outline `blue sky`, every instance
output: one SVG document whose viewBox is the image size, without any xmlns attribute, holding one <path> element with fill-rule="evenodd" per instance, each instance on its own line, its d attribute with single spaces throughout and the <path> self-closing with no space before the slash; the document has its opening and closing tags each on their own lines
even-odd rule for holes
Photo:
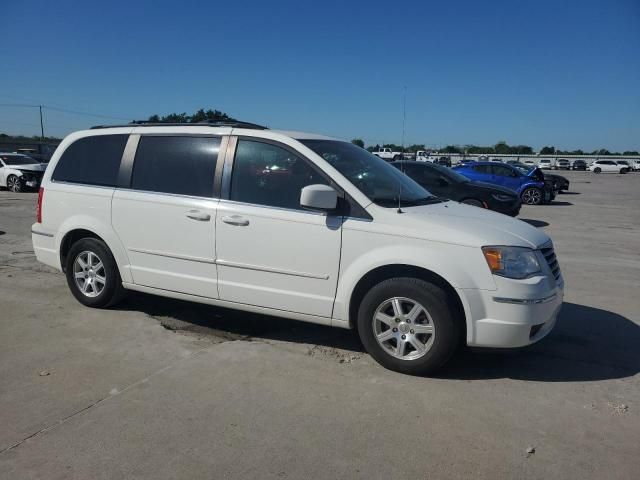
<svg viewBox="0 0 640 480">
<path fill-rule="evenodd" d="M 62 135 L 87 126 L 145 118 L 154 113 L 191 112 L 201 107 L 219 109 L 241 119 L 274 127 L 313 131 L 349 139 L 359 136 L 369 143 L 402 141 L 402 101 L 404 86 L 407 92 L 406 143 L 447 144 L 492 144 L 500 140 L 539 147 L 549 143 L 562 148 L 640 150 L 640 0 L 430 1 L 400 2 L 299 1 L 213 2 L 170 1 L 51 2 L 0 0 L 0 103 L 41 104 L 111 117 L 102 118 L 45 110 L 45 133 Z M 39 134 L 37 109 L 0 107 L 0 132 Z"/>
</svg>

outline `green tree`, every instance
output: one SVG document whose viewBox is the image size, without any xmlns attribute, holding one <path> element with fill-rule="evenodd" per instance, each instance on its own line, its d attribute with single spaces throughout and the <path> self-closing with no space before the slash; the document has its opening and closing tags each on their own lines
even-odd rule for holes
<svg viewBox="0 0 640 480">
<path fill-rule="evenodd" d="M 443 153 L 453 154 L 456 153 L 463 153 L 463 150 L 459 147 L 452 145 L 448 145 L 439 151 Z"/>
<path fill-rule="evenodd" d="M 636 156 L 640 155 L 640 153 L 637 151 L 625 151 L 624 150 L 623 155 L 628 156 Z"/>
<path fill-rule="evenodd" d="M 555 147 L 551 146 L 546 146 L 542 148 L 539 153 L 542 155 L 552 155 L 556 153 Z"/>
<path fill-rule="evenodd" d="M 414 153 L 421 150 L 426 150 L 426 148 L 424 144 L 413 144 L 407 148 L 407 151 L 410 152 Z"/>
<path fill-rule="evenodd" d="M 360 147 L 363 148 L 365 147 L 364 141 L 362 139 L 358 138 L 355 138 L 351 140 L 351 143 Z"/>
<path fill-rule="evenodd" d="M 510 148 L 508 144 L 504 141 L 501 141 L 494 145 L 494 152 L 497 154 L 507 154 L 512 153 Z"/>
<path fill-rule="evenodd" d="M 154 123 L 195 123 L 207 121 L 232 121 L 236 119 L 221 111 L 209 109 L 205 111 L 204 109 L 200 109 L 191 115 L 184 112 L 182 113 L 172 113 L 161 117 L 157 114 L 149 116 L 148 121 Z"/>
</svg>

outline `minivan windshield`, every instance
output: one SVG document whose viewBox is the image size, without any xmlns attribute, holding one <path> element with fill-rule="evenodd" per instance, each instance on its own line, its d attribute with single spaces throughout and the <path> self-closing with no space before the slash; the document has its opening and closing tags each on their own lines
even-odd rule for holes
<svg viewBox="0 0 640 480">
<path fill-rule="evenodd" d="M 299 141 L 320 156 L 335 168 L 357 188 L 373 202 L 381 206 L 389 208 L 401 206 L 414 206 L 438 203 L 442 201 L 430 193 L 410 178 L 385 161 L 356 145 L 346 142 L 331 140 L 316 140 L 307 139 Z"/>
</svg>

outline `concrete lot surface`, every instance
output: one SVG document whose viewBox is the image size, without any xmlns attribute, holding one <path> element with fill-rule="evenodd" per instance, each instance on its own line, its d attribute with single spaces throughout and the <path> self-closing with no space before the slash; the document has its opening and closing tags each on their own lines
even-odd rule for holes
<svg viewBox="0 0 640 480">
<path fill-rule="evenodd" d="M 62 275 L 36 263 L 31 249 L 30 226 L 34 217 L 35 195 L 0 192 L 0 479 L 62 479 L 369 478 L 577 478 L 639 478 L 640 461 L 640 174 L 596 175 L 586 172 L 561 172 L 572 180 L 571 193 L 560 195 L 553 206 L 524 207 L 520 217 L 552 234 L 566 281 L 566 300 L 557 327 L 545 341 L 517 353 L 460 352 L 437 378 L 410 377 L 384 370 L 363 352 L 355 333 L 137 294 L 114 310 L 88 310 L 73 299 Z"/>
</svg>

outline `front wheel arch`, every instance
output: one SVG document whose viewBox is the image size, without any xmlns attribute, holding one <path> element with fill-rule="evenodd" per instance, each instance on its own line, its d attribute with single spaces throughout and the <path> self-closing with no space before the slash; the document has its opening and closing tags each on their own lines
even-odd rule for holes
<svg viewBox="0 0 640 480">
<path fill-rule="evenodd" d="M 376 285 L 386 280 L 397 277 L 404 277 L 415 278 L 432 283 L 444 290 L 451 302 L 451 307 L 454 311 L 454 316 L 459 323 L 461 338 L 461 342 L 466 341 L 467 333 L 466 317 L 462 301 L 455 289 L 449 282 L 439 275 L 427 269 L 410 265 L 402 264 L 392 264 L 378 267 L 366 273 L 357 283 L 352 292 L 349 303 L 349 327 L 353 329 L 357 329 L 357 319 L 359 306 L 367 292 Z"/>
</svg>

